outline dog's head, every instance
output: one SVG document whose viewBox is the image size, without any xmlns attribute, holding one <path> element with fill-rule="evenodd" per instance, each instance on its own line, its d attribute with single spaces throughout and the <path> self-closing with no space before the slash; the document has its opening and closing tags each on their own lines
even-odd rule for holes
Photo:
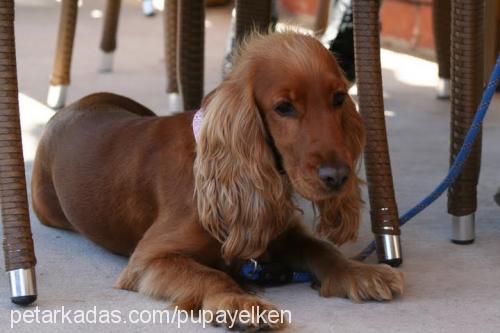
<svg viewBox="0 0 500 333">
<path fill-rule="evenodd" d="M 358 190 L 356 168 L 364 140 L 363 126 L 353 102 L 347 93 L 347 84 L 333 56 L 313 37 L 287 32 L 263 36 L 255 35 L 244 42 L 236 58 L 234 67 L 228 78 L 204 101 L 204 122 L 202 126 L 195 165 L 196 190 L 200 220 L 207 230 L 224 243 L 223 250 L 227 258 L 235 256 L 248 258 L 257 256 L 289 220 L 294 208 L 291 198 L 292 188 L 306 198 L 318 204 L 322 214 L 321 227 L 326 234 L 337 233 L 336 228 L 357 229 L 357 222 L 350 221 L 356 226 L 346 226 L 338 211 L 342 198 Z M 353 237 L 350 231 L 343 241 Z"/>
</svg>

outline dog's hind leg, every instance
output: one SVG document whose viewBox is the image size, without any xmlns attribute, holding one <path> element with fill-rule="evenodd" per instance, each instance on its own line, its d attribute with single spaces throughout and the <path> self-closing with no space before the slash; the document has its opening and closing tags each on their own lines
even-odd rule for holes
<svg viewBox="0 0 500 333">
<path fill-rule="evenodd" d="M 39 158 L 42 156 L 37 156 L 33 167 L 32 184 L 32 202 L 34 210 L 41 223 L 47 226 L 74 231 L 74 229 L 68 221 L 60 205 L 49 171 L 42 166 L 45 160 L 44 158 Z M 41 146 L 36 155 L 43 154 Z"/>
</svg>

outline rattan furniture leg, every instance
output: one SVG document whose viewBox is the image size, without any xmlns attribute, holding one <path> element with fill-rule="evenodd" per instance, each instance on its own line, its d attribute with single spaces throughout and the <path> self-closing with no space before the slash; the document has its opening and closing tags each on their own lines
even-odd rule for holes
<svg viewBox="0 0 500 333">
<path fill-rule="evenodd" d="M 314 26 L 314 32 L 316 36 L 322 36 L 326 29 L 328 25 L 329 13 L 330 15 L 331 0 L 320 0 L 318 4 L 318 9 L 316 15 L 316 20 Z"/>
<path fill-rule="evenodd" d="M 49 92 L 47 98 L 47 105 L 54 109 L 59 109 L 63 107 L 66 102 L 66 96 L 70 81 L 71 59 L 73 52 L 73 42 L 75 38 L 76 21 L 78 10 L 78 0 L 62 0 L 61 14 L 59 24 L 59 31 L 57 34 L 56 56 L 54 62 L 54 66 L 50 80 Z"/>
<path fill-rule="evenodd" d="M 199 108 L 203 97 L 204 77 L 204 30 L 205 8 L 203 0 L 183 0 L 178 2 L 178 52 L 177 56 L 178 64 L 178 70 L 179 88 L 182 98 L 183 110 L 193 110 Z"/>
<path fill-rule="evenodd" d="M 437 97 L 441 99 L 448 99 L 450 95 L 450 45 L 451 23 L 451 0 L 437 0 L 433 2 L 433 26 L 435 41 L 435 48 L 439 74 L 437 89 Z"/>
<path fill-rule="evenodd" d="M 483 34 L 484 0 L 453 0 L 451 10 L 451 123 L 450 163 L 454 160 L 464 140 L 466 134 L 471 124 L 481 97 L 481 93 L 484 84 L 483 69 Z M 452 241 L 461 244 L 468 244 L 474 242 L 474 215 L 477 205 L 477 184 L 479 176 L 481 156 L 481 135 L 479 135 L 474 144 L 470 155 L 463 168 L 462 172 L 455 182 L 448 190 L 448 212 L 452 217 Z"/>
<path fill-rule="evenodd" d="M 34 253 L 33 243 L 30 225 L 21 137 L 19 114 L 14 25 L 14 4 L 13 0 L 0 1 L 0 191 L 1 213 L 3 228 L 3 245 L 6 271 L 9 277 L 12 302 L 23 305 L 29 304 L 36 300 L 37 294 L 35 272 L 36 259 Z"/>
<path fill-rule="evenodd" d="M 117 38 L 117 32 L 120 10 L 121 4 L 121 0 L 107 0 L 103 28 L 102 36 L 101 40 L 100 47 L 103 53 L 102 58 L 100 70 L 102 72 L 112 72 L 114 50 L 116 50 Z"/>
<path fill-rule="evenodd" d="M 182 108 L 179 95 L 177 71 L 177 54 L 178 50 L 177 46 L 178 20 L 177 18 L 178 14 L 178 0 L 165 0 L 165 6 L 163 14 L 164 24 L 164 49 L 166 73 L 166 89 L 168 101 L 168 107 L 169 111 L 180 111 Z"/>
<path fill-rule="evenodd" d="M 50 81 L 50 85 L 47 100 L 48 106 L 54 109 L 58 109 L 64 106 L 66 101 L 67 89 L 70 82 L 70 70 L 73 47 L 77 18 L 78 0 L 62 0 L 62 3 L 56 50 L 54 65 L 52 75 Z"/>
<path fill-rule="evenodd" d="M 398 266 L 402 261 L 402 256 L 399 236 L 400 232 L 398 220 L 398 212 L 395 198 L 385 122 L 380 57 L 379 16 L 379 1 L 371 0 L 354 0 L 353 5 L 354 33 L 356 73 L 359 99 L 359 107 L 367 132 L 367 141 L 365 151 L 365 161 L 370 203 L 370 211 L 372 223 L 372 230 L 375 236 L 379 261 Z"/>
<path fill-rule="evenodd" d="M 272 0 L 258 0 L 254 1 L 238 0 L 236 2 L 236 35 L 237 43 L 254 29 L 260 32 L 266 32 L 268 31 L 271 19 L 271 10 Z"/>
</svg>

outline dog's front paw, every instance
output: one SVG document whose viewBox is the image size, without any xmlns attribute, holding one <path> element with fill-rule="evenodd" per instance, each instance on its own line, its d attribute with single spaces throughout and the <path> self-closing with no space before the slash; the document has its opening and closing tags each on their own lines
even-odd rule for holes
<svg viewBox="0 0 500 333">
<path fill-rule="evenodd" d="M 288 319 L 281 316 L 281 312 L 273 305 L 257 297 L 248 294 L 230 293 L 219 293 L 211 296 L 204 300 L 203 305 L 203 310 L 208 310 L 212 312 L 213 317 L 212 324 L 217 325 L 223 325 L 232 330 L 245 331 L 245 332 L 261 330 L 277 330 L 285 327 Z"/>
<path fill-rule="evenodd" d="M 347 297 L 356 302 L 360 302 L 364 300 L 374 300 L 381 301 L 390 300 L 396 296 L 403 294 L 404 278 L 403 273 L 396 269 L 384 264 L 374 265 L 360 263 L 351 261 L 347 267 L 341 270 L 337 270 L 321 282 L 320 295 L 326 297 L 338 296 L 339 297 Z"/>
</svg>

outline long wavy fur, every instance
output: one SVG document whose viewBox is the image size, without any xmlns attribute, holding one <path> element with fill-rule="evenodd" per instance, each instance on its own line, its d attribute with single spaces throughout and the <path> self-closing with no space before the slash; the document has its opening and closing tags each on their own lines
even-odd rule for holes
<svg viewBox="0 0 500 333">
<path fill-rule="evenodd" d="M 224 259 L 257 257 L 264 252 L 270 240 L 286 228 L 290 214 L 295 210 L 291 198 L 291 188 L 287 177 L 278 173 L 271 151 L 265 141 L 264 125 L 254 100 L 250 66 L 243 60 L 238 61 L 230 76 L 204 101 L 204 118 L 197 147 L 197 156 L 194 164 L 195 184 L 195 192 L 197 196 L 198 212 L 201 223 L 216 239 L 223 243 L 222 252 Z"/>
<path fill-rule="evenodd" d="M 343 192 L 339 197 L 335 197 L 328 200 L 321 201 L 316 203 L 320 212 L 320 220 L 316 229 L 319 234 L 325 237 L 337 245 L 340 245 L 350 241 L 355 241 L 357 238 L 359 227 L 361 209 L 364 202 L 361 197 L 361 192 L 360 187 L 363 181 L 356 176 L 351 177 Z M 362 120 L 355 108 L 354 102 L 349 98 L 347 101 L 353 105 L 348 111 L 343 113 L 342 124 L 343 129 L 346 136 L 346 143 L 353 158 L 353 166 L 359 169 L 359 162 L 365 141 L 365 132 Z"/>
<path fill-rule="evenodd" d="M 253 76 L 256 59 L 266 51 L 259 35 L 254 34 L 243 43 L 233 69 L 227 78 L 215 91 L 205 98 L 203 105 L 204 118 L 197 147 L 197 153 L 194 165 L 195 189 L 199 219 L 204 228 L 222 244 L 222 256 L 227 262 L 236 257 L 244 259 L 255 258 L 262 254 L 271 240 L 286 229 L 297 209 L 292 200 L 293 189 L 287 176 L 278 172 L 271 150 L 266 141 L 264 125 L 253 95 Z M 357 179 L 353 177 L 351 188 L 343 197 L 317 203 L 322 215 L 317 230 L 339 244 L 354 238 L 358 227 L 360 200 Z M 351 136 L 352 152 L 358 159 L 363 142 L 363 130 L 359 116 L 353 107 L 354 114 L 347 115 L 344 123 L 346 132 Z"/>
</svg>

